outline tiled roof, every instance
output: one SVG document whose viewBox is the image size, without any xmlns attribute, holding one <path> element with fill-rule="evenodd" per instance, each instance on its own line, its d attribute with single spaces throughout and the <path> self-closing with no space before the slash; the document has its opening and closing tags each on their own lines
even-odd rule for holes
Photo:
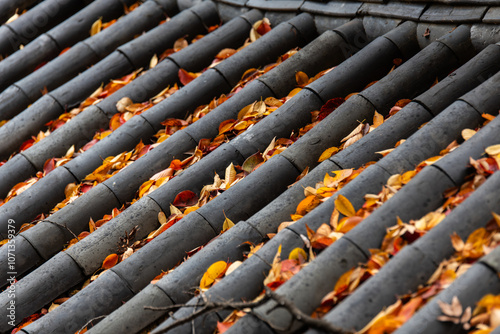
<svg viewBox="0 0 500 334">
<path fill-rule="evenodd" d="M 491 0 L 435 1 L 320 1 L 246 0 L 194 1 L 182 0 L 94 0 L 0 1 L 1 22 L 0 33 L 0 160 L 0 232 L 1 332 L 42 333 L 73 333 L 85 329 L 90 333 L 189 332 L 226 331 L 230 333 L 393 331 L 402 333 L 494 330 L 500 305 L 492 295 L 500 294 L 498 242 L 500 234 L 499 197 L 500 123 L 500 2 Z M 248 304 L 236 304 L 254 300 L 256 305 L 248 312 Z M 203 314 L 205 304 L 215 308 Z"/>
</svg>

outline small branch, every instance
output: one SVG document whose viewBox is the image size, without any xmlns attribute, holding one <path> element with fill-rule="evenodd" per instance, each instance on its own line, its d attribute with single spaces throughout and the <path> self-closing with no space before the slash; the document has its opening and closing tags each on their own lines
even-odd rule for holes
<svg viewBox="0 0 500 334">
<path fill-rule="evenodd" d="M 176 320 L 168 326 L 157 332 L 157 334 L 164 333 L 178 326 L 182 325 L 191 321 L 204 314 L 211 312 L 216 312 L 225 309 L 236 309 L 241 310 L 247 308 L 252 308 L 257 307 L 265 303 L 268 300 L 265 298 L 259 299 L 261 300 L 250 302 L 233 302 L 229 301 L 219 302 L 209 301 L 207 298 L 201 309 L 195 311 L 188 316 Z M 156 307 L 146 306 L 143 308 L 155 311 L 168 311 L 174 309 L 183 307 L 186 308 L 196 308 L 201 306 L 197 304 L 193 305 L 185 304 L 178 304 L 165 307 Z M 201 298 L 205 298 L 203 295 Z"/>
<path fill-rule="evenodd" d="M 296 320 L 301 322 L 310 327 L 330 333 L 335 334 L 343 334 L 352 333 L 339 328 L 324 320 L 314 318 L 304 313 L 294 304 L 288 300 L 272 291 L 271 289 L 266 286 L 266 295 L 269 295 L 271 299 L 277 302 L 281 306 L 286 308 L 292 315 Z"/>
<path fill-rule="evenodd" d="M 218 302 L 208 300 L 204 294 L 200 295 L 197 304 L 179 304 L 163 307 L 158 307 L 146 306 L 143 308 L 155 311 L 161 311 L 166 312 L 180 308 L 191 308 L 195 309 L 201 307 L 200 309 L 194 311 L 190 315 L 183 318 L 175 319 L 170 315 L 174 321 L 166 327 L 155 333 L 165 333 L 174 328 L 187 323 L 193 321 L 200 316 L 210 312 L 216 312 L 225 309 L 235 309 L 239 310 L 252 309 L 244 312 L 250 313 L 273 328 L 279 330 L 284 329 L 274 327 L 269 321 L 252 310 L 253 309 L 262 305 L 270 300 L 274 300 L 277 304 L 276 307 L 285 307 L 296 320 L 310 327 L 326 332 L 334 334 L 347 334 L 352 332 L 345 331 L 323 320 L 314 318 L 304 313 L 296 306 L 291 302 L 274 292 L 269 288 L 265 286 L 265 296 L 257 301 L 247 302 L 240 302 L 228 301 Z M 199 302 L 203 302 L 200 306 Z M 288 326 L 291 327 L 292 323 Z"/>
<path fill-rule="evenodd" d="M 76 332 L 78 334 L 80 334 L 82 330 L 83 330 L 94 321 L 97 320 L 101 319 L 106 317 L 108 315 L 102 315 L 91 319 Z"/>
<path fill-rule="evenodd" d="M 65 229 L 70 233 L 71 233 L 73 237 L 77 239 L 79 242 L 80 240 L 76 234 L 70 229 L 68 228 L 66 224 L 62 224 L 50 221 L 45 220 L 43 221 L 48 222 L 56 225 Z"/>
</svg>

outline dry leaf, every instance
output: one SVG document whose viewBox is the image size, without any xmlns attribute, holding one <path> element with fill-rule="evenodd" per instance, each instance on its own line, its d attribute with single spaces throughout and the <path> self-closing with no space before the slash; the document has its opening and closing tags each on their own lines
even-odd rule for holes
<svg viewBox="0 0 500 334">
<path fill-rule="evenodd" d="M 164 212 L 162 211 L 161 210 L 158 214 L 158 220 L 160 224 L 166 224 L 167 222 L 167 218 Z"/>
<path fill-rule="evenodd" d="M 471 129 L 463 129 L 461 133 L 462 136 L 464 140 L 468 140 L 469 139 L 474 135 L 476 134 L 476 131 Z"/>
<path fill-rule="evenodd" d="M 227 267 L 227 263 L 224 261 L 220 261 L 213 263 L 207 270 L 204 274 L 200 282 L 200 288 L 203 289 L 208 289 L 214 283 L 217 278 L 222 277 L 222 276 L 226 271 Z"/>
<path fill-rule="evenodd" d="M 339 148 L 337 147 L 331 147 L 327 149 L 321 154 L 321 155 L 318 160 L 318 162 L 322 162 L 327 159 L 331 157 L 331 156 L 339 151 Z"/>
<path fill-rule="evenodd" d="M 340 193 L 336 199 L 335 198 L 334 204 L 335 202 L 335 207 L 339 212 L 345 216 L 350 217 L 355 215 L 355 210 L 353 206 L 347 198 L 341 194 Z"/>
<path fill-rule="evenodd" d="M 102 266 L 103 269 L 109 269 L 116 265 L 118 261 L 118 255 L 116 254 L 109 254 L 104 260 Z"/>
<path fill-rule="evenodd" d="M 235 225 L 230 219 L 225 216 L 225 214 L 224 212 L 225 219 L 223 223 L 223 226 L 222 231 L 225 231 L 229 229 L 234 226 L 235 226 Z"/>
<path fill-rule="evenodd" d="M 92 36 L 100 32 L 102 28 L 102 17 L 101 17 L 92 24 L 90 32 L 90 36 Z"/>
<path fill-rule="evenodd" d="M 493 145 L 486 148 L 485 151 L 488 155 L 492 156 L 499 155 L 500 153 L 500 144 L 496 144 L 498 145 Z"/>
<path fill-rule="evenodd" d="M 155 67 L 158 63 L 158 57 L 155 53 L 155 56 L 154 54 L 150 61 L 149 68 L 151 69 Z"/>
</svg>

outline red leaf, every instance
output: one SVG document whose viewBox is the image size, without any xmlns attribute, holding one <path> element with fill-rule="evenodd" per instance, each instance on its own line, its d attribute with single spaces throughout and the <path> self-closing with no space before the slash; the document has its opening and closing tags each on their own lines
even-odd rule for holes
<svg viewBox="0 0 500 334">
<path fill-rule="evenodd" d="M 344 102 L 345 102 L 344 98 L 333 98 L 328 101 L 321 107 L 320 112 L 318 116 L 318 120 L 320 121 L 326 117 L 337 108 Z"/>
<path fill-rule="evenodd" d="M 173 205 L 177 207 L 183 207 L 192 206 L 198 203 L 198 196 L 193 192 L 189 190 L 186 190 L 181 192 L 174 198 Z"/>
<path fill-rule="evenodd" d="M 263 20 L 262 22 L 256 30 L 261 36 L 266 34 L 267 32 L 271 31 L 271 26 L 268 24 Z"/>
<path fill-rule="evenodd" d="M 196 78 L 196 77 L 192 75 L 188 72 L 183 69 L 179 69 L 178 75 L 179 77 L 180 82 L 184 85 L 186 85 Z"/>
<path fill-rule="evenodd" d="M 30 139 L 26 141 L 21 145 L 20 150 L 21 151 L 23 151 L 27 149 L 33 145 L 34 144 L 34 140 L 32 139 Z"/>
<path fill-rule="evenodd" d="M 100 140 L 96 139 L 93 139 L 93 140 L 87 143 L 82 149 L 84 151 L 85 151 L 89 149 Z"/>
<path fill-rule="evenodd" d="M 46 175 L 55 169 L 55 160 L 56 159 L 52 158 L 48 160 L 47 160 L 44 165 L 43 170 L 45 174 Z"/>
</svg>

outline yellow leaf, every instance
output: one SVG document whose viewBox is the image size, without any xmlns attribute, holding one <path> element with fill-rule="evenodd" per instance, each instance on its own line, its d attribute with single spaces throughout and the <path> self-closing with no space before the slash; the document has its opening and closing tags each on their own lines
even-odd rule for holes
<svg viewBox="0 0 500 334">
<path fill-rule="evenodd" d="M 302 262 L 306 260 L 307 259 L 307 255 L 305 251 L 301 248 L 297 247 L 291 251 L 289 255 L 289 259 L 296 260 Z"/>
<path fill-rule="evenodd" d="M 273 97 L 267 97 L 264 101 L 268 106 L 275 107 L 280 107 L 284 104 L 278 99 Z"/>
<path fill-rule="evenodd" d="M 345 216 L 350 217 L 355 215 L 355 210 L 353 206 L 348 199 L 344 196 L 340 194 L 339 194 L 334 203 L 335 203 L 335 207 L 339 212 Z"/>
<path fill-rule="evenodd" d="M 318 162 L 321 162 L 331 157 L 331 156 L 339 151 L 339 148 L 335 147 L 331 147 L 327 149 L 326 149 L 321 155 L 318 160 Z"/>
<path fill-rule="evenodd" d="M 340 182 L 347 178 L 351 176 L 353 172 L 353 169 L 343 169 L 345 170 L 332 171 L 335 175 L 336 176 L 331 176 L 327 173 L 324 178 L 323 183 L 326 187 L 336 187 L 338 182 Z"/>
<path fill-rule="evenodd" d="M 200 208 L 197 206 L 192 206 L 187 208 L 186 209 L 184 213 L 184 215 L 186 215 L 197 210 L 198 209 Z"/>
<path fill-rule="evenodd" d="M 225 216 L 225 215 L 224 213 L 225 219 L 223 224 L 223 228 L 222 231 L 225 231 L 229 229 L 235 225 L 230 219 Z"/>
<path fill-rule="evenodd" d="M 407 184 L 416 174 L 416 172 L 415 170 L 411 170 L 404 173 L 401 177 L 401 181 L 403 184 Z"/>
<path fill-rule="evenodd" d="M 238 114 L 237 119 L 239 120 L 243 119 L 243 117 L 250 112 L 253 111 L 253 108 L 256 103 L 256 102 L 253 103 L 248 105 L 242 108 Z"/>
<path fill-rule="evenodd" d="M 92 36 L 100 32 L 102 28 L 102 17 L 101 17 L 92 24 L 90 32 L 90 36 Z"/>
<path fill-rule="evenodd" d="M 70 183 L 66 185 L 64 192 L 67 199 L 73 196 L 73 194 L 78 187 L 76 184 L 77 183 Z"/>
<path fill-rule="evenodd" d="M 288 95 L 288 97 L 292 97 L 294 96 L 302 90 L 302 88 L 296 88 L 292 90 Z"/>
<path fill-rule="evenodd" d="M 204 274 L 200 282 L 200 288 L 203 289 L 207 289 L 214 283 L 217 278 L 222 277 L 222 276 L 225 272 L 227 268 L 227 263 L 224 261 L 220 261 L 213 263 L 207 270 Z"/>
</svg>

